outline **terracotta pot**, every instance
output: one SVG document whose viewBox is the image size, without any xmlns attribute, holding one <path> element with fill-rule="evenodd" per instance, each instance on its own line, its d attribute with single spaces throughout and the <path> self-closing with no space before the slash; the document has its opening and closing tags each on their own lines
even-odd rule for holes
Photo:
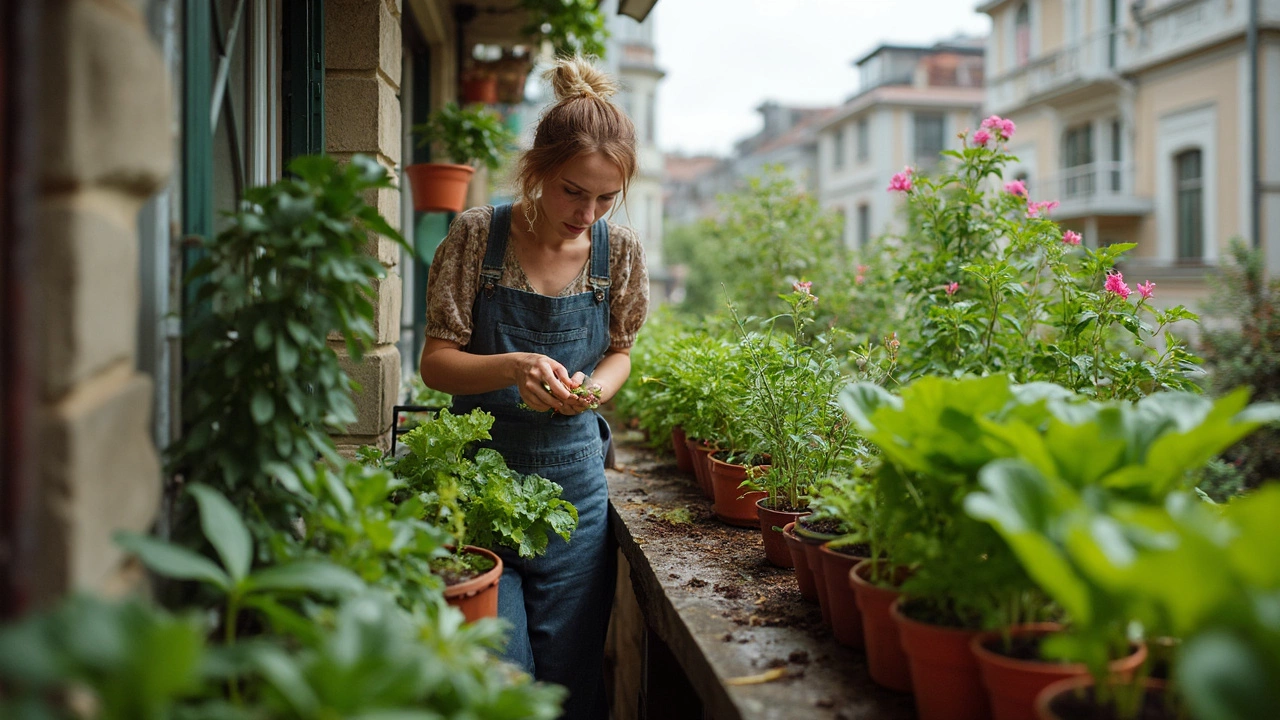
<svg viewBox="0 0 1280 720">
<path fill-rule="evenodd" d="M 886 688 L 902 692 L 910 692 L 912 688 L 910 671 L 907 657 L 900 642 L 898 626 L 891 618 L 889 609 L 893 602 L 902 594 L 898 591 L 872 584 L 869 579 L 873 564 L 880 561 L 868 560 L 857 563 L 849 573 L 848 578 L 861 614 L 868 668 L 873 681 Z M 895 571 L 894 584 L 901 580 L 904 574 Z"/>
<path fill-rule="evenodd" d="M 676 459 L 677 469 L 684 473 L 693 474 L 694 470 L 692 455 L 687 444 L 687 438 L 684 429 L 678 426 L 674 426 L 671 430 L 673 451 Z"/>
<path fill-rule="evenodd" d="M 813 575 L 817 594 L 817 600 L 820 606 L 822 620 L 824 625 L 831 628 L 831 619 L 827 596 L 827 588 L 824 569 L 820 553 L 821 546 L 831 540 L 835 539 L 840 536 L 835 534 L 819 532 L 807 528 L 803 522 L 797 522 L 795 532 L 798 538 L 802 543 L 807 566 Z"/>
<path fill-rule="evenodd" d="M 1057 681 L 1088 674 L 1088 667 L 1082 663 L 1070 663 L 1045 660 L 1029 660 L 1010 657 L 993 650 L 1004 640 L 1001 632 L 993 631 L 980 634 L 971 640 L 971 649 L 977 659 L 990 702 L 993 720 L 1036 720 L 1035 700 L 1040 691 Z M 1118 676 L 1128 680 L 1146 659 L 1148 654 L 1145 645 L 1139 645 L 1133 653 L 1110 663 L 1110 669 Z M 1058 623 L 1037 623 L 1013 627 L 1007 632 L 1015 637 L 1042 637 L 1062 630 Z"/>
<path fill-rule="evenodd" d="M 762 530 L 766 559 L 777 567 L 790 568 L 794 566 L 790 553 L 782 536 L 781 528 L 808 514 L 808 510 L 796 512 L 792 511 L 779 511 L 770 509 L 764 506 L 768 501 L 767 496 L 755 501 L 758 509 L 759 524 Z"/>
<path fill-rule="evenodd" d="M 496 618 L 498 613 L 498 585 L 503 572 L 503 564 L 500 557 L 488 550 L 483 548 L 468 545 L 463 548 L 464 552 L 486 556 L 495 563 L 494 567 L 481 575 L 454 585 L 447 586 L 444 593 L 447 604 L 460 609 L 469 623 L 481 618 L 486 617 Z"/>
<path fill-rule="evenodd" d="M 920 622 L 905 615 L 901 609 L 906 597 L 900 597 L 891 605 L 890 612 L 898 627 L 902 646 L 908 657 L 919 720 L 984 720 L 990 716 L 989 704 L 976 659 L 970 648 L 971 642 L 981 631 L 947 627 Z"/>
<path fill-rule="evenodd" d="M 687 438 L 686 443 L 691 455 L 697 480 L 700 488 L 706 498 L 710 499 L 714 497 L 711 478 L 709 456 L 719 448 L 708 447 L 700 439 Z"/>
<path fill-rule="evenodd" d="M 802 542 L 794 532 L 795 522 L 792 522 L 783 527 L 783 537 L 793 562 L 798 588 L 803 598 L 816 602 L 818 598 L 818 592 L 814 576 L 809 566 Z"/>
<path fill-rule="evenodd" d="M 759 522 L 755 502 L 768 494 L 762 491 L 748 491 L 740 488 L 741 483 L 746 480 L 747 466 L 727 463 L 709 454 L 710 472 L 713 496 L 713 512 L 719 520 L 728 524 L 743 527 L 753 527 Z M 764 468 L 769 466 L 756 466 Z"/>
<path fill-rule="evenodd" d="M 830 622 L 835 638 L 839 643 L 850 647 L 861 648 L 864 644 L 862 621 L 849 580 L 849 573 L 856 564 L 868 558 L 843 553 L 830 549 L 830 542 L 819 547 L 820 560 L 826 590 L 824 610 L 830 617 Z"/>
<path fill-rule="evenodd" d="M 1047 686 L 1037 695 L 1035 703 L 1038 720 L 1090 720 L 1115 717 L 1114 708 L 1098 706 L 1093 700 L 1094 679 L 1089 674 L 1056 681 Z M 1174 720 L 1178 717 L 1176 711 L 1169 706 L 1164 697 L 1166 687 L 1146 681 L 1144 685 L 1144 698 L 1136 716 L 1148 720 Z M 1073 701 L 1068 696 L 1080 692 L 1084 697 L 1077 696 Z M 1070 705 L 1075 705 L 1073 713 Z"/>
<path fill-rule="evenodd" d="M 475 103 L 494 104 L 498 103 L 498 79 L 496 75 L 489 74 L 464 77 L 461 84 L 460 94 L 464 104 Z"/>
<path fill-rule="evenodd" d="M 471 166 L 465 165 L 430 163 L 418 163 L 406 166 L 404 170 L 411 186 L 415 210 L 420 212 L 439 211 L 459 212 L 465 207 L 467 188 L 475 170 Z"/>
</svg>

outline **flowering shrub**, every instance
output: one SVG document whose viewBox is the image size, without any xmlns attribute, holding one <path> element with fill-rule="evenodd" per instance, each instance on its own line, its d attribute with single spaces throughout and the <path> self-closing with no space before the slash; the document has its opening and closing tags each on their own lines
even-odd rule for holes
<svg viewBox="0 0 1280 720">
<path fill-rule="evenodd" d="M 1059 203 L 1029 198 L 1025 184 L 1018 179 L 1005 184 L 1002 192 L 989 192 L 987 184 L 1012 158 L 1002 145 L 1016 132 L 1011 121 L 991 116 L 960 150 L 943 152 L 956 161 L 953 169 L 932 178 L 916 174 L 909 168 L 893 177 L 887 190 L 906 194 L 911 227 L 899 251 L 897 281 L 906 298 L 903 327 L 909 346 L 902 351 L 906 375 L 1008 374 L 1017 381 L 1048 380 L 1089 396 L 1133 399 L 1161 389 L 1193 390 L 1196 359 L 1168 329 L 1172 323 L 1197 317 L 1180 305 L 1163 311 L 1151 305 L 1155 283 L 1139 284 L 1137 299 L 1114 264 L 1134 244 L 1118 244 L 1096 249 L 1084 247 L 1080 233 L 1062 230 L 1047 217 Z M 1161 335 L 1163 350 L 1154 349 Z"/>
</svg>

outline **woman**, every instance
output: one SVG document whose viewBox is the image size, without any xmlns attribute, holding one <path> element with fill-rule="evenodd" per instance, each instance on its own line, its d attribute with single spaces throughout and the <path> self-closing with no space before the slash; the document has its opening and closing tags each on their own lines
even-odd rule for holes
<svg viewBox="0 0 1280 720">
<path fill-rule="evenodd" d="M 495 416 L 491 444 L 517 472 L 540 474 L 560 484 L 579 513 L 579 524 L 568 544 L 553 536 L 546 555 L 529 561 L 502 551 L 505 567 L 499 590 L 499 614 L 514 626 L 505 656 L 540 679 L 568 686 L 570 694 L 564 709 L 566 718 L 607 718 L 601 660 L 616 570 L 607 527 L 607 489 L 604 476 L 601 423 L 591 407 L 612 397 L 630 375 L 630 349 L 648 310 L 648 283 L 642 246 L 633 230 L 607 222 L 604 216 L 624 198 L 637 166 L 634 125 L 608 98 L 617 88 L 609 77 L 581 58 L 564 58 L 547 75 L 559 100 L 540 119 L 533 144 L 518 163 L 518 194 L 515 204 L 471 209 L 457 218 L 433 259 L 428 286 L 427 339 L 419 368 L 427 386 L 453 394 L 455 413 L 479 407 Z M 595 398 L 570 392 L 584 385 L 594 391 Z"/>
</svg>

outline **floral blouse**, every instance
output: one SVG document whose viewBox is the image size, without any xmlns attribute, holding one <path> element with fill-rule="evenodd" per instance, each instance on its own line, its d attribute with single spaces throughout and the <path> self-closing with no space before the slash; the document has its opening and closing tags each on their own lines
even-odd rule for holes
<svg viewBox="0 0 1280 720">
<path fill-rule="evenodd" d="M 427 292 L 427 335 L 466 346 L 472 336 L 471 314 L 480 283 L 480 275 L 493 213 L 493 206 L 471 208 L 455 218 L 446 237 L 437 249 L 430 268 Z M 632 346 L 648 312 L 649 285 L 643 248 L 635 230 L 609 222 L 610 280 L 610 347 L 627 348 Z M 508 243 L 500 285 L 533 293 L 533 289 Z M 589 258 L 578 275 L 558 295 L 565 296 L 588 291 Z"/>
</svg>

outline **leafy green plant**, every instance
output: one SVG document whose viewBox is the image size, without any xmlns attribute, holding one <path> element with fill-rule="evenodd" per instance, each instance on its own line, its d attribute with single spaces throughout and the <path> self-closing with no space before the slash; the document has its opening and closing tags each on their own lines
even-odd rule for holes
<svg viewBox="0 0 1280 720">
<path fill-rule="evenodd" d="M 1250 251 L 1243 241 L 1235 239 L 1231 247 L 1232 263 L 1223 266 L 1218 277 L 1211 279 L 1212 294 L 1204 310 L 1215 322 L 1205 323 L 1199 343 L 1209 372 L 1209 392 L 1220 394 L 1240 386 L 1248 386 L 1257 400 L 1280 401 L 1280 279 L 1266 279 L 1261 251 Z M 1280 478 L 1280 428 L 1271 427 L 1260 430 L 1224 453 L 1224 459 L 1240 476 L 1242 489 L 1255 488 L 1268 480 Z"/>
<path fill-rule="evenodd" d="M 187 488 L 198 504 L 202 532 L 220 560 L 219 564 L 192 550 L 148 536 L 126 532 L 118 533 L 116 539 L 119 545 L 135 555 L 154 572 L 166 577 L 200 582 L 214 589 L 224 597 L 225 607 L 222 622 L 224 643 L 234 643 L 241 609 L 250 607 L 262 610 L 270 619 L 285 620 L 290 628 L 304 626 L 305 621 L 279 603 L 278 597 L 310 593 L 333 596 L 350 595 L 366 588 L 361 579 L 344 568 L 325 561 L 302 559 L 252 570 L 254 539 L 237 511 L 225 497 L 210 487 L 196 484 Z"/>
<path fill-rule="evenodd" d="M 764 321 L 764 332 L 750 331 L 733 306 L 729 307 L 740 336 L 738 350 L 745 359 L 749 383 L 744 421 L 763 451 L 771 454 L 771 466 L 761 483 L 768 494 L 767 503 L 774 509 L 803 509 L 817 482 L 828 474 L 842 472 L 852 460 L 858 438 L 837 403 L 838 394 L 848 381 L 825 339 L 808 335 L 818 298 L 810 293 L 811 283 L 796 282 L 791 294 L 780 296 L 789 306 L 790 311 Z M 781 318 L 789 331 L 783 338 L 774 338 L 775 323 Z"/>
<path fill-rule="evenodd" d="M 456 550 L 467 544 L 490 548 L 502 545 L 518 552 L 521 557 L 535 557 L 546 550 L 551 532 L 567 540 L 577 523 L 577 509 L 561 498 L 561 486 L 536 474 L 522 475 L 509 469 L 499 453 L 486 447 L 470 452 L 477 443 L 489 439 L 494 417 L 478 409 L 464 415 L 454 415 L 442 409 L 434 419 L 407 433 L 402 439 L 409 452 L 403 458 L 386 460 L 374 451 L 364 455 L 368 462 L 386 462 L 388 468 L 405 483 L 405 490 L 418 496 L 424 518 L 452 534 Z"/>
<path fill-rule="evenodd" d="M 554 54 L 558 56 L 575 55 L 586 55 L 604 58 L 607 49 L 606 42 L 609 36 L 603 13 L 592 0 L 521 0 L 520 6 L 530 14 L 530 20 L 523 32 L 529 36 L 550 42 Z"/>
<path fill-rule="evenodd" d="M 455 164 L 487 167 L 491 170 L 497 170 L 514 146 L 515 136 L 497 113 L 478 104 L 465 107 L 450 102 L 428 116 L 427 120 L 412 127 L 412 132 L 419 137 L 419 146 L 431 146 L 437 154 Z"/>
<path fill-rule="evenodd" d="M 188 430 L 169 450 L 170 469 L 192 483 L 204 483 L 225 492 L 251 519 L 265 518 L 259 530 L 264 537 L 270 525 L 283 526 L 291 517 L 299 474 L 309 474 L 317 457 L 338 458 L 326 431 L 340 432 L 357 419 L 352 394 L 354 387 L 325 341 L 331 330 L 340 332 L 353 359 L 359 359 L 373 332 L 373 280 L 385 274 L 377 258 L 362 252 L 372 234 L 404 241 L 365 199 L 370 191 L 393 187 L 387 171 L 373 159 L 358 154 L 346 166 L 327 156 L 300 157 L 289 165 L 292 176 L 268 186 L 249 189 L 240 210 L 227 217 L 228 229 L 203 244 L 204 257 L 193 265 L 186 281 L 196 301 L 207 305 L 184 323 L 184 356 L 190 361 L 184 380 L 183 420 Z"/>
<path fill-rule="evenodd" d="M 432 562 L 449 554 L 446 546 L 452 539 L 444 530 L 421 520 L 426 513 L 423 501 L 417 496 L 406 497 L 396 503 L 389 501 L 392 496 L 403 491 L 405 484 L 386 470 L 347 462 L 339 467 L 317 466 L 315 474 L 304 481 L 305 497 L 299 531 L 278 533 L 273 539 L 273 557 L 280 563 L 319 557 L 353 571 L 372 588 L 382 590 L 411 612 L 427 612 L 443 603 L 443 581 L 432 570 Z"/>
</svg>

